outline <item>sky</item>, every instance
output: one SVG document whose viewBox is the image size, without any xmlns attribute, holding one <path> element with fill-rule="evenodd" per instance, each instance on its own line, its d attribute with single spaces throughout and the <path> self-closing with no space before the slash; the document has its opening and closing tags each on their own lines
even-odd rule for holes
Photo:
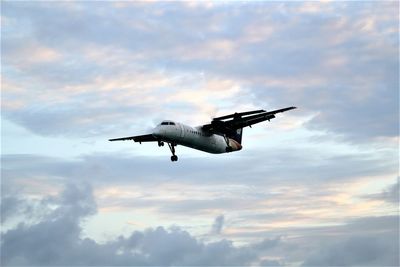
<svg viewBox="0 0 400 267">
<path fill-rule="evenodd" d="M 271 266 L 399 266 L 399 5 L 398 1 L 244 2 L 157 2 L 1 1 L 1 266 L 8 266 Z M 146 134 L 164 118 L 195 126 L 208 123 L 213 117 L 255 109 L 272 110 L 290 106 L 299 108 L 279 115 L 275 119 L 244 129 L 242 151 L 216 155 L 177 146 L 179 161 L 171 163 L 169 149 L 152 143 L 108 142 L 109 138 Z"/>
</svg>

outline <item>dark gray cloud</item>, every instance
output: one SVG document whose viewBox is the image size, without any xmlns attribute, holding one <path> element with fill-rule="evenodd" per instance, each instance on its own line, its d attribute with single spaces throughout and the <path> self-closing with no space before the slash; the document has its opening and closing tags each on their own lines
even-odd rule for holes
<svg viewBox="0 0 400 267">
<path fill-rule="evenodd" d="M 88 238 L 81 238 L 81 230 L 80 222 L 97 211 L 90 186 L 86 185 L 68 184 L 59 196 L 48 198 L 42 202 L 41 209 L 48 209 L 55 206 L 42 221 L 31 225 L 21 223 L 13 229 L 2 233 L 1 250 L 2 250 L 1 261 L 3 266 L 21 265 L 25 266 L 84 265 L 110 266 L 119 265 L 148 265 L 152 266 L 167 265 L 200 266 L 231 265 L 247 265 L 254 261 L 257 261 L 259 253 L 271 247 L 263 245 L 270 242 L 264 239 L 259 245 L 255 244 L 256 250 L 251 246 L 238 247 L 233 245 L 232 241 L 224 240 L 208 243 L 199 240 L 177 227 L 173 227 L 168 230 L 162 227 L 147 230 L 142 232 L 136 231 L 127 237 L 119 237 L 104 244 L 99 244 Z M 275 241 L 271 242 L 276 245 Z"/>
<path fill-rule="evenodd" d="M 312 252 L 302 265 L 306 266 L 389 266 L 398 266 L 399 262 L 399 257 L 398 253 L 399 247 L 399 227 L 398 229 L 399 220 L 398 216 L 388 216 L 386 217 L 380 217 L 362 218 L 354 221 L 342 227 L 338 227 L 339 231 L 333 237 L 322 240 L 319 248 Z M 351 235 L 346 231 L 352 231 Z"/>
<path fill-rule="evenodd" d="M 336 227 L 303 228 L 287 234 L 285 238 L 265 238 L 260 241 L 237 247 L 227 239 L 206 243 L 176 226 L 168 229 L 163 227 L 151 228 L 144 231 L 135 231 L 125 237 L 121 236 L 101 244 L 89 238 L 82 238 L 81 221 L 96 213 L 96 205 L 94 201 L 91 187 L 86 184 L 70 184 L 58 195 L 43 199 L 40 208 L 48 210 L 47 215 L 38 222 L 31 224 L 21 223 L 14 228 L 2 233 L 1 248 L 1 262 L 3 266 L 95 265 L 100 266 L 120 265 L 143 266 L 167 265 L 198 266 L 253 265 L 258 263 L 262 266 L 280 265 L 292 261 L 302 262 L 306 266 L 330 266 L 334 265 L 349 266 L 353 265 L 374 266 L 398 266 L 398 216 L 361 218 Z M 281 260 L 267 260 L 271 258 L 278 258 Z"/>
<path fill-rule="evenodd" d="M 364 217 L 348 221 L 344 224 L 329 226 L 316 226 L 295 227 L 284 229 L 278 229 L 285 234 L 278 246 L 273 247 L 264 256 L 268 259 L 273 259 L 282 265 L 288 265 L 293 262 L 301 263 L 302 266 L 398 266 L 399 262 L 399 256 L 397 251 L 399 250 L 399 219 L 397 215 L 392 216 Z M 268 230 L 257 235 L 268 235 Z M 279 231 L 274 231 L 275 234 L 279 235 Z"/>
<path fill-rule="evenodd" d="M 376 237 L 352 237 L 338 241 L 323 248 L 316 252 L 318 254 L 312 256 L 304 262 L 304 266 L 379 266 L 377 265 L 386 266 L 397 266 L 399 262 L 396 250 L 397 249 L 394 243 L 390 244 L 384 240 L 391 239 L 391 235 L 383 235 L 378 238 Z"/>
<path fill-rule="evenodd" d="M 399 205 L 399 197 L 400 191 L 399 182 L 399 178 L 397 178 L 397 182 L 392 185 L 389 186 L 384 190 L 380 193 L 375 194 L 371 194 L 364 196 L 365 198 L 370 199 L 374 199 L 383 200 L 389 203 L 393 204 L 397 206 Z"/>
<path fill-rule="evenodd" d="M 11 217 L 12 217 L 16 214 L 20 213 L 24 208 L 23 205 L 23 201 L 17 198 L 10 196 L 5 197 L 1 198 L 1 222 L 3 223 Z"/>
<path fill-rule="evenodd" d="M 382 199 L 394 204 L 399 203 L 400 186 L 399 179 L 398 177 L 397 182 L 397 183 L 396 183 L 387 188 L 387 190 L 383 191 L 381 194 Z"/>
<path fill-rule="evenodd" d="M 2 234 L 2 241 L 1 245 L 2 255 L 1 261 L 3 265 L 45 265 L 68 259 L 68 255 L 62 253 L 62 244 L 69 248 L 74 247 L 75 239 L 79 238 L 81 230 L 79 224 L 81 218 L 93 214 L 96 210 L 96 205 L 94 201 L 90 186 L 86 184 L 79 185 L 69 184 L 63 192 L 59 196 L 45 198 L 40 204 L 39 209 L 48 209 L 48 212 L 44 220 L 36 224 L 31 225 L 23 223 L 18 224 L 16 228 L 8 231 Z M 29 214 L 24 215 L 29 217 Z M 62 257 L 67 256 L 67 258 Z"/>
</svg>

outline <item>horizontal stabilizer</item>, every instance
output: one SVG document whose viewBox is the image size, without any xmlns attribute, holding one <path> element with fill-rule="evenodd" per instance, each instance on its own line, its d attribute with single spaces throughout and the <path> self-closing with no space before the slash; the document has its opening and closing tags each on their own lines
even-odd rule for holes
<svg viewBox="0 0 400 267">
<path fill-rule="evenodd" d="M 234 133 L 237 129 L 241 129 L 241 128 L 250 126 L 257 123 L 268 120 L 268 121 L 275 118 L 275 114 L 291 110 L 297 107 L 292 106 L 290 107 L 270 111 L 259 110 L 237 113 L 215 118 L 208 124 L 202 126 L 203 130 L 225 134 L 230 134 Z"/>
<path fill-rule="evenodd" d="M 244 112 L 238 113 L 234 113 L 232 114 L 219 117 L 213 118 L 213 120 L 223 120 L 231 118 L 239 117 L 258 113 L 267 112 L 264 110 L 255 110 L 253 111 Z"/>
<path fill-rule="evenodd" d="M 274 114 L 283 112 L 287 111 L 298 108 L 293 106 L 291 107 L 289 107 L 285 108 L 272 111 L 265 113 L 268 114 Z"/>
</svg>

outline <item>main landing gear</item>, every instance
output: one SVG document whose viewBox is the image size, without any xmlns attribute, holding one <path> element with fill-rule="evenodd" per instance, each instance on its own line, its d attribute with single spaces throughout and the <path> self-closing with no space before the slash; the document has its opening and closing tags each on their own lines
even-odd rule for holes
<svg viewBox="0 0 400 267">
<path fill-rule="evenodd" d="M 175 155 L 175 147 L 176 145 L 172 143 L 168 143 L 168 145 L 172 154 L 171 158 L 171 162 L 172 160 L 173 162 L 178 160 L 178 156 Z"/>
</svg>

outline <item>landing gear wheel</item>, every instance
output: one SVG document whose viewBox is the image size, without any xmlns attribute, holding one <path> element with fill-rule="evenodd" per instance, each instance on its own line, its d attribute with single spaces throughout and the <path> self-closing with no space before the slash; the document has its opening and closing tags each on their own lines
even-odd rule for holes
<svg viewBox="0 0 400 267">
<path fill-rule="evenodd" d="M 160 141 L 158 141 L 158 145 L 159 147 L 164 146 L 164 142 Z"/>
<path fill-rule="evenodd" d="M 176 145 L 172 143 L 168 143 L 168 145 L 170 149 L 172 154 L 171 159 L 171 161 L 177 161 L 178 159 L 178 158 L 175 154 L 175 147 Z"/>
</svg>

